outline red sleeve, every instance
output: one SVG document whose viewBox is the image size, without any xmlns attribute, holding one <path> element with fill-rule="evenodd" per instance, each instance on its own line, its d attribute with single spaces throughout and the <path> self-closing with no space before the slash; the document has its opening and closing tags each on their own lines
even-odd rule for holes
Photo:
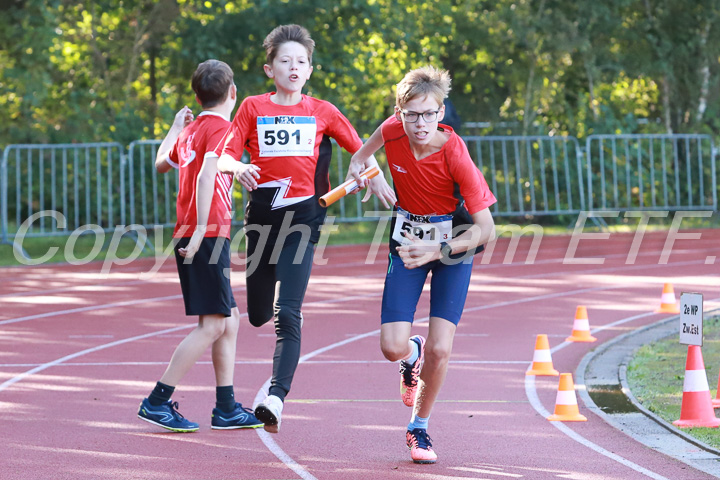
<svg viewBox="0 0 720 480">
<path fill-rule="evenodd" d="M 219 157 L 223 154 L 227 154 L 240 162 L 249 133 L 248 125 L 251 125 L 253 115 L 247 97 L 242 103 L 235 116 L 230 126 L 224 134 L 215 148 L 215 152 Z"/>
<path fill-rule="evenodd" d="M 328 125 L 328 133 L 330 137 L 334 138 L 341 147 L 353 154 L 359 150 L 363 144 L 356 131 L 347 118 L 333 105 L 328 102 L 328 104 L 331 109 Z"/>
<path fill-rule="evenodd" d="M 448 151 L 447 163 L 451 174 L 454 180 L 460 187 L 460 192 L 465 201 L 466 207 L 468 211 L 471 215 L 480 211 L 496 203 L 496 198 L 489 188 L 484 176 L 474 163 L 463 140 L 457 134 L 453 133 L 449 141 L 453 142 L 452 148 Z"/>
</svg>

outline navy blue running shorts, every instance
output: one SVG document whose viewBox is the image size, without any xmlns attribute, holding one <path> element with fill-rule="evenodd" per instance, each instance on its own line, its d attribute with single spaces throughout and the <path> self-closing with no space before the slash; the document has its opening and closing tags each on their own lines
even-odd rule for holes
<svg viewBox="0 0 720 480">
<path fill-rule="evenodd" d="M 445 264 L 440 261 L 434 261 L 414 269 L 407 269 L 399 256 L 390 253 L 388 269 L 386 276 L 382 302 L 381 324 L 403 321 L 413 323 L 418 302 L 424 286 L 428 273 L 432 272 L 430 291 L 430 317 L 438 317 L 449 321 L 456 325 L 459 323 L 464 307 L 472 271 L 472 256 L 462 262 L 453 264 Z"/>
<path fill-rule="evenodd" d="M 232 308 L 237 307 L 232 291 L 229 278 L 230 266 L 230 243 L 228 239 L 223 237 L 212 238 L 204 237 L 198 251 L 188 264 L 184 261 L 187 260 L 179 254 L 178 249 L 183 248 L 189 243 L 190 238 L 180 238 L 175 247 L 175 256 L 185 307 L 185 311 L 187 316 L 220 314 L 230 317 Z"/>
</svg>

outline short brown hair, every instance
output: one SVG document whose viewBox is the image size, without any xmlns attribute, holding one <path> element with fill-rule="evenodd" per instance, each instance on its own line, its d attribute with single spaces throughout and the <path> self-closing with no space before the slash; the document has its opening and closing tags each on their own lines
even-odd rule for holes
<svg viewBox="0 0 720 480">
<path fill-rule="evenodd" d="M 232 69 L 225 63 L 218 60 L 211 59 L 199 64 L 192 77 L 191 82 L 191 86 L 203 108 L 211 108 L 220 104 L 226 100 L 228 94 L 229 88 L 233 83 L 233 79 L 234 75 Z"/>
<path fill-rule="evenodd" d="M 279 26 L 272 30 L 266 37 L 263 43 L 266 53 L 266 64 L 271 65 L 277 54 L 277 51 L 282 44 L 289 42 L 296 42 L 304 46 L 307 51 L 309 63 L 312 63 L 312 59 L 315 43 L 307 29 L 299 25 L 293 24 Z"/>
<path fill-rule="evenodd" d="M 448 71 L 443 69 L 438 69 L 432 66 L 427 66 L 409 71 L 397 85 L 396 98 L 396 104 L 398 108 L 403 108 L 408 102 L 417 97 L 431 96 L 437 100 L 439 105 L 443 105 L 443 100 L 447 97 L 451 87 L 451 79 Z"/>
</svg>

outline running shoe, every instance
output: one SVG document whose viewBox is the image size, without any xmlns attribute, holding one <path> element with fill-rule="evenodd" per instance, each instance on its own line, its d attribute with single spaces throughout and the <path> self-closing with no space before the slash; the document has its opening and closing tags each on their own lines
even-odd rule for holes
<svg viewBox="0 0 720 480">
<path fill-rule="evenodd" d="M 146 397 L 141 403 L 138 414 L 139 418 L 153 424 L 175 432 L 194 432 L 199 429 L 199 425 L 186 419 L 177 410 L 179 407 L 178 402 L 167 401 L 158 406 L 152 406 Z"/>
<path fill-rule="evenodd" d="M 258 420 L 255 416 L 252 409 L 243 407 L 241 403 L 236 403 L 234 409 L 230 412 L 225 412 L 217 408 L 212 409 L 211 429 L 232 429 L 255 428 L 263 426 L 263 423 Z"/>
<path fill-rule="evenodd" d="M 419 335 L 414 335 L 409 340 L 416 342 L 419 348 L 419 355 L 416 361 L 412 365 L 403 360 L 400 362 L 399 371 L 401 378 L 401 383 L 400 388 L 402 401 L 407 406 L 412 407 L 415 402 L 416 392 L 420 373 L 424 357 L 425 338 Z"/>
<path fill-rule="evenodd" d="M 416 428 L 411 431 L 409 429 L 406 433 L 406 441 L 407 445 L 410 450 L 412 459 L 414 463 L 423 464 L 431 464 L 437 462 L 437 455 L 431 448 L 432 445 L 431 440 L 425 429 Z"/>
<path fill-rule="evenodd" d="M 278 433 L 281 421 L 281 415 L 283 408 L 283 401 L 278 397 L 274 395 L 269 395 L 255 407 L 255 417 L 264 424 L 265 431 L 272 433 Z"/>
</svg>

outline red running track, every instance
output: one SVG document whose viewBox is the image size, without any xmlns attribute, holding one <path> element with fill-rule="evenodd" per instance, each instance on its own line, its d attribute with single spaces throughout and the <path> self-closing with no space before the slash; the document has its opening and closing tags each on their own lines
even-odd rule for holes
<svg viewBox="0 0 720 480">
<path fill-rule="evenodd" d="M 583 264 L 564 261 L 572 241 L 570 236 L 542 237 L 539 248 L 531 250 L 531 238 L 522 238 L 513 256 L 508 239 L 499 240 L 493 252 L 477 257 L 466 308 L 457 333 L 447 379 L 428 428 L 440 458 L 436 465 L 413 465 L 403 437 L 411 412 L 399 399 L 397 366 L 384 360 L 379 350 L 379 309 L 386 263 L 382 247 L 375 260 L 366 264 L 369 246 L 327 248 L 327 265 L 315 265 L 304 307 L 303 358 L 286 404 L 281 433 L 271 436 L 262 431 L 212 431 L 209 426 L 214 399 L 214 378 L 208 354 L 191 371 L 175 395 L 184 415 L 202 425 L 195 434 L 168 434 L 136 418 L 137 406 L 161 375 L 177 343 L 194 324 L 184 315 L 174 264 L 168 261 L 154 277 L 137 278 L 152 268 L 152 260 L 135 261 L 103 275 L 98 264 L 79 266 L 58 265 L 0 269 L 0 477 L 5 480 L 46 479 L 224 479 L 387 480 L 532 479 L 703 479 L 712 477 L 645 447 L 610 426 L 579 404 L 587 423 L 565 423 L 572 437 L 539 414 L 554 409 L 557 377 L 539 377 L 527 385 L 525 371 L 530 365 L 537 333 L 549 334 L 551 348 L 561 344 L 571 331 L 576 305 L 587 305 L 596 344 L 571 344 L 553 354 L 555 369 L 572 373 L 588 350 L 624 332 L 667 317 L 658 314 L 642 316 L 658 307 L 663 283 L 672 282 L 676 291 L 699 291 L 705 294 L 706 310 L 718 303 L 720 284 L 714 258 L 720 238 L 719 230 L 698 230 L 699 238 L 676 240 L 666 263 L 661 263 L 667 232 L 646 233 L 635 261 L 627 262 L 635 236 L 626 233 L 580 241 L 573 257 L 585 259 Z M 238 342 L 236 397 L 245 404 L 251 404 L 270 376 L 274 337 L 272 324 L 256 329 L 243 321 Z M 426 332 L 427 294 L 421 300 L 414 332 Z M 244 277 L 239 270 L 232 278 L 239 305 L 244 304 Z M 602 327 L 640 316 L 612 328 Z"/>
</svg>

